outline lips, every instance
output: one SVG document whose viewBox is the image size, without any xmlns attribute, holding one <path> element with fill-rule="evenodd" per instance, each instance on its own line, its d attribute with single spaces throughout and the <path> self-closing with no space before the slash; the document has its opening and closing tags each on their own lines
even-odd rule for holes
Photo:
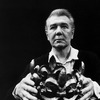
<svg viewBox="0 0 100 100">
<path fill-rule="evenodd" d="M 54 42 L 61 42 L 66 40 L 59 38 L 61 39 L 55 39 Z"/>
</svg>

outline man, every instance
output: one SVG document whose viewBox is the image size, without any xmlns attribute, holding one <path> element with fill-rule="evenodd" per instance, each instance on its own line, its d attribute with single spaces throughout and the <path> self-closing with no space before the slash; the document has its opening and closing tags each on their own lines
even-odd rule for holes
<svg viewBox="0 0 100 100">
<path fill-rule="evenodd" d="M 36 59 L 33 59 L 30 64 L 34 66 L 38 66 L 38 67 L 45 63 L 48 63 L 53 55 L 55 59 L 55 60 L 63 65 L 67 71 L 67 73 L 71 73 L 73 70 L 74 64 L 73 60 L 81 60 L 84 62 L 86 69 L 84 75 L 81 76 L 84 87 L 81 90 L 81 92 L 82 96 L 78 99 L 81 100 L 89 100 L 90 98 L 94 100 L 96 99 L 100 99 L 100 88 L 99 84 L 100 80 L 100 73 L 98 68 L 100 67 L 99 65 L 100 65 L 98 58 L 94 55 L 93 54 L 77 50 L 71 46 L 71 40 L 73 39 L 74 35 L 75 26 L 74 24 L 74 20 L 70 13 L 65 9 L 57 9 L 53 11 L 52 11 L 49 17 L 47 18 L 46 23 L 45 30 L 47 38 L 50 43 L 52 47 L 50 52 L 44 56 L 41 57 Z M 35 95 L 38 93 L 38 90 L 35 85 L 35 81 L 32 80 L 32 73 L 31 75 L 30 71 L 26 71 L 27 75 L 16 85 L 13 91 L 13 95 L 16 99 L 29 100 L 36 100 L 39 98 Z M 56 97 L 50 98 L 43 97 L 44 100 L 59 100 Z M 74 96 L 69 100 L 74 100 L 76 99 L 76 95 L 74 98 Z M 64 98 L 60 100 L 68 100 L 68 99 L 64 97 Z M 93 97 L 93 98 L 90 97 L 94 96 Z M 95 76 L 94 74 L 95 72 Z"/>
</svg>

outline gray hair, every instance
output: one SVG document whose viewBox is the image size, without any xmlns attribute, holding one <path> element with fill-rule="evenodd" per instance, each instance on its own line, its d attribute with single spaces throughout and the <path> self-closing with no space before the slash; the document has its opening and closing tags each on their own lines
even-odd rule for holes
<svg viewBox="0 0 100 100">
<path fill-rule="evenodd" d="M 47 20 L 52 16 L 66 16 L 70 19 L 73 30 L 75 29 L 74 20 L 74 19 L 71 14 L 67 9 L 56 9 L 52 11 L 46 21 L 45 31 L 47 27 Z"/>
</svg>

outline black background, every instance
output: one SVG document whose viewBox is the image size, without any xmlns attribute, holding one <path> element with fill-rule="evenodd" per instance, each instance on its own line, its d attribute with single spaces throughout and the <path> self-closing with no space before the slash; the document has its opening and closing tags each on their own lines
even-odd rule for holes
<svg viewBox="0 0 100 100">
<path fill-rule="evenodd" d="M 26 66 L 31 60 L 32 58 L 37 57 L 43 54 L 44 54 L 50 50 L 50 46 L 46 39 L 46 37 L 44 29 L 45 21 L 48 16 L 53 9 L 60 8 L 65 8 L 69 10 L 72 14 L 75 20 L 75 23 L 76 27 L 74 39 L 72 42 L 73 47 L 94 52 L 100 57 L 100 34 L 100 6 L 99 0 L 48 0 L 1 0 L 0 3 L 0 100 L 3 100 L 7 91 L 11 86 L 15 84 L 16 81 L 21 74 L 24 70 Z"/>
</svg>

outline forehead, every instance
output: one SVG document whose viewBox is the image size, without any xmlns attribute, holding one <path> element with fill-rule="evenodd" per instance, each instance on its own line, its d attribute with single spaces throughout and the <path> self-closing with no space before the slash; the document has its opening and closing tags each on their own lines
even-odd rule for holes
<svg viewBox="0 0 100 100">
<path fill-rule="evenodd" d="M 47 19 L 47 26 L 50 25 L 60 23 L 65 23 L 70 24 L 71 21 L 70 20 L 67 16 L 51 16 L 51 17 Z"/>
</svg>

